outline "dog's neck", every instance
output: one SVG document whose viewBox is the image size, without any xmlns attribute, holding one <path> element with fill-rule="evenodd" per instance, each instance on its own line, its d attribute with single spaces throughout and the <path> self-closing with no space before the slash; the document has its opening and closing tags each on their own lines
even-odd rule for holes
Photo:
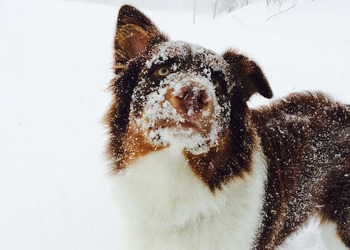
<svg viewBox="0 0 350 250">
<path fill-rule="evenodd" d="M 124 249 L 210 249 L 236 249 L 238 245 L 240 249 L 251 249 L 259 225 L 262 206 L 264 183 L 266 179 L 266 164 L 259 146 L 255 146 L 252 163 L 252 171 L 241 177 L 234 178 L 220 190 L 213 192 L 192 172 L 180 148 L 175 145 L 165 149 L 151 153 L 139 159 L 115 176 L 116 190 L 125 221 L 124 228 L 121 229 L 125 234 L 127 245 Z"/>
</svg>

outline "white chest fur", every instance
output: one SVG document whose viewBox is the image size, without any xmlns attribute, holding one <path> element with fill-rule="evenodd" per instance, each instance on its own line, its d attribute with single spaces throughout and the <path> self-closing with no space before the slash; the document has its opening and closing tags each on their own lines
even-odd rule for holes
<svg viewBox="0 0 350 250">
<path fill-rule="evenodd" d="M 254 153 L 253 172 L 243 178 L 234 179 L 225 185 L 222 189 L 212 193 L 208 188 L 190 169 L 181 151 L 175 146 L 146 155 L 116 175 L 114 180 L 118 199 L 118 205 L 121 209 L 123 221 L 122 230 L 123 250 L 203 250 L 250 249 L 259 224 L 262 201 L 264 183 L 266 179 L 265 162 L 259 150 Z"/>
</svg>

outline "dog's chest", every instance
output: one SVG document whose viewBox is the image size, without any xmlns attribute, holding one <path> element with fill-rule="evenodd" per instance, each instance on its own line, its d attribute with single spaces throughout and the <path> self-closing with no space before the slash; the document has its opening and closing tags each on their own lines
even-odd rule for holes
<svg viewBox="0 0 350 250">
<path fill-rule="evenodd" d="M 259 152 L 255 152 L 253 173 L 241 179 L 233 180 L 222 188 L 214 193 L 193 173 L 181 151 L 174 146 L 169 148 L 151 153 L 135 162 L 116 176 L 116 191 L 125 222 L 123 230 L 128 243 L 125 249 L 205 249 L 233 249 L 236 245 L 243 246 L 239 249 L 250 249 L 260 220 L 261 202 L 265 177 L 265 170 L 264 161 Z"/>
</svg>

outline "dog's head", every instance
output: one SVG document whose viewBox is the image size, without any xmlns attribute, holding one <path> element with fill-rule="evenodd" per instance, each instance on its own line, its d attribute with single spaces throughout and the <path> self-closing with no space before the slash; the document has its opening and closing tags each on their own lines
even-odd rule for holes
<svg viewBox="0 0 350 250">
<path fill-rule="evenodd" d="M 176 145 L 182 150 L 193 170 L 212 188 L 218 187 L 230 176 L 234 174 L 240 174 L 243 170 L 248 168 L 253 140 L 252 130 L 249 125 L 249 114 L 246 102 L 252 94 L 258 93 L 268 98 L 272 97 L 272 92 L 264 75 L 256 63 L 243 56 L 238 54 L 231 50 L 220 55 L 199 46 L 183 42 L 168 40 L 146 16 L 134 8 L 126 5 L 121 8 L 119 13 L 114 46 L 115 52 L 115 64 L 114 69 L 117 77 L 112 81 L 111 87 L 114 96 L 114 100 L 106 117 L 110 130 L 111 137 L 109 151 L 114 161 L 116 171 L 122 169 L 135 160 L 150 152 Z"/>
</svg>

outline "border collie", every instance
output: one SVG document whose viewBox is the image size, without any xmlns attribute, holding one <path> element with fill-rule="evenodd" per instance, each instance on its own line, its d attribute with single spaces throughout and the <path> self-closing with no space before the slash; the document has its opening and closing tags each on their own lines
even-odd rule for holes
<svg viewBox="0 0 350 250">
<path fill-rule="evenodd" d="M 333 238 L 331 249 L 350 249 L 350 105 L 338 103 L 320 92 L 295 93 L 268 106 L 255 109 L 248 108 L 247 102 L 254 93 L 267 98 L 272 98 L 272 91 L 260 67 L 251 60 L 231 49 L 220 55 L 203 47 L 180 41 L 172 41 L 157 28 L 147 17 L 132 6 L 124 5 L 119 12 L 114 44 L 115 76 L 110 87 L 113 99 L 105 118 L 109 131 L 108 155 L 112 163 L 116 193 L 124 222 L 122 231 L 123 249 L 149 250 L 220 250 L 277 249 L 311 218 L 317 217 L 328 230 L 325 238 Z"/>
</svg>

